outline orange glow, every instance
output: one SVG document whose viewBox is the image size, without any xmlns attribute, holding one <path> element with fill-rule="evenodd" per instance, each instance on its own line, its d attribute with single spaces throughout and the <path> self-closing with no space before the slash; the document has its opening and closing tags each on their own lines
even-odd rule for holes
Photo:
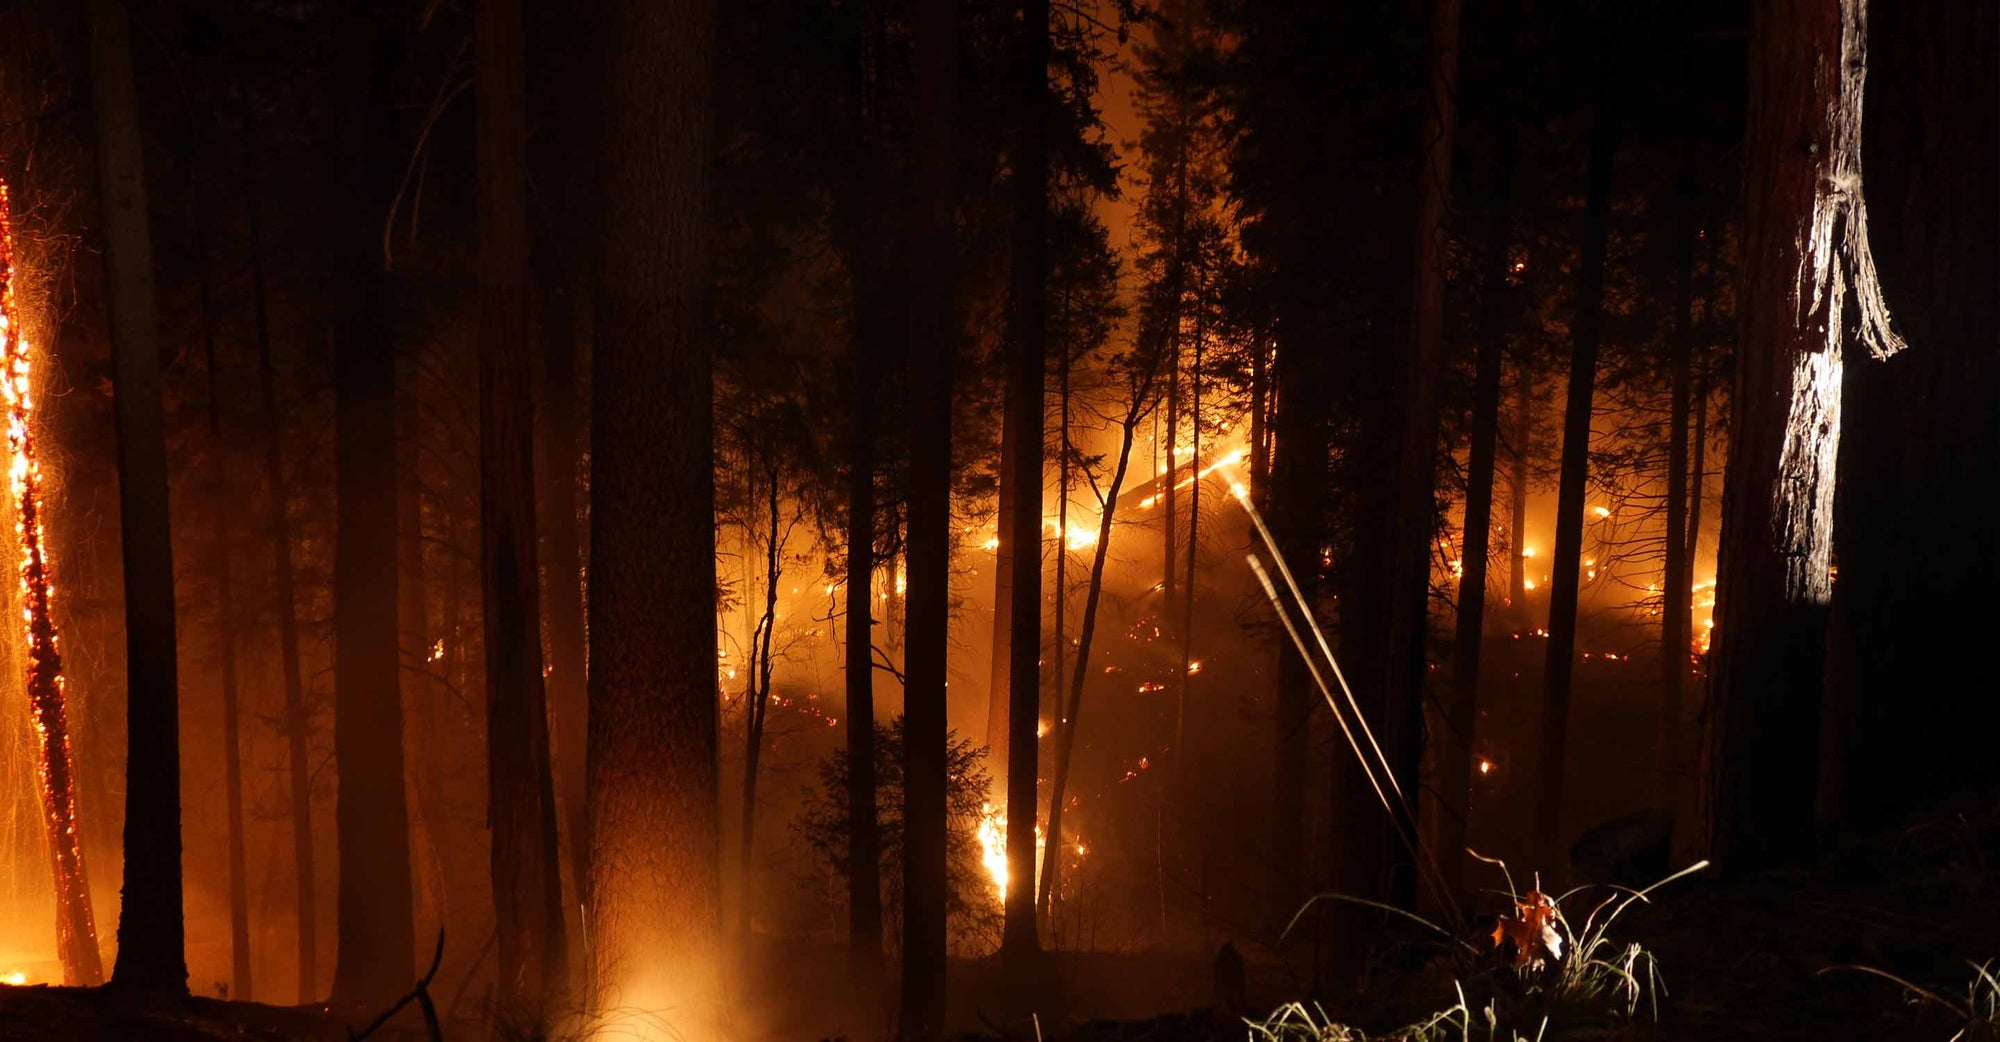
<svg viewBox="0 0 2000 1042">
<path fill-rule="evenodd" d="M 12 260 L 14 255 L 5 184 L 0 186 L 0 352 L 5 369 L 0 391 L 6 405 L 10 480 L 20 558 L 20 578 L 27 666 L 26 689 L 36 732 L 37 772 L 54 873 L 57 908 L 56 936 L 66 984 L 96 985 L 102 981 L 101 957 L 96 939 L 86 872 L 77 829 L 73 762 L 66 719 L 66 687 L 52 605 L 54 597 L 41 516 L 41 475 L 33 431 L 33 398 L 30 347 L 16 326 Z"/>
</svg>

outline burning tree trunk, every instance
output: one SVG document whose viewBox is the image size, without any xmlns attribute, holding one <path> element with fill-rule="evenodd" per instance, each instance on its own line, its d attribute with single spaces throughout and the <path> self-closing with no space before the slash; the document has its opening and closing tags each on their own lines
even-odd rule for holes
<svg viewBox="0 0 2000 1042">
<path fill-rule="evenodd" d="M 354 9 L 337 15 L 341 43 L 333 80 L 339 120 L 335 168 L 342 171 L 332 261 L 338 319 L 335 335 L 336 510 L 334 560 L 334 754 L 340 775 L 335 807 L 338 842 L 337 956 L 331 995 L 336 1004 L 357 1005 L 392 1001 L 416 976 L 397 630 L 396 507 L 395 356 L 387 331 L 388 283 L 378 232 L 391 195 L 388 178 L 396 153 L 386 65 L 399 31 L 378 14 Z"/>
<path fill-rule="evenodd" d="M 93 90 L 112 348 L 127 642 L 127 772 L 122 901 L 113 983 L 136 990 L 186 994 L 182 892 L 177 660 L 171 530 L 148 205 L 127 12 L 124 0 L 93 0 L 91 7 Z"/>
<path fill-rule="evenodd" d="M 1011 568 L 1009 668 L 1009 696 L 1006 792 L 1008 876 L 1020 882 L 1006 889 L 1002 954 L 1017 960 L 1039 951 L 1034 880 L 1039 767 L 1037 734 L 1040 716 L 1041 552 L 1047 331 L 1049 155 L 1044 124 L 1048 117 L 1049 0 L 1023 0 L 1020 44 L 1018 147 L 1013 163 L 1014 245 L 1009 302 L 1013 361 L 1009 390 L 1014 448 L 1011 475 L 1015 487 L 1008 518 L 1014 545 Z M 1065 554 L 1064 531 L 1057 531 L 1057 554 Z"/>
<path fill-rule="evenodd" d="M 209 483 L 214 558 L 211 562 L 215 588 L 223 740 L 231 952 L 231 998 L 247 1002 L 253 1000 L 244 822 L 239 703 L 239 678 L 236 654 L 237 621 L 230 564 L 233 545 L 231 519 L 235 505 L 230 501 L 216 355 L 216 317 L 208 264 L 208 251 L 201 213 L 191 214 L 195 235 L 195 268 L 206 380 L 206 417 L 211 451 Z"/>
<path fill-rule="evenodd" d="M 1437 853 L 1447 889 L 1466 907 L 1475 895 L 1464 888 L 1466 835 L 1470 817 L 1490 548 L 1503 361 L 1514 302 L 1510 291 L 1513 181 L 1516 139 L 1511 92 L 1512 58 L 1502 58 L 1493 94 L 1495 102 L 1488 241 L 1482 283 L 1482 316 L 1475 354 L 1473 404 L 1453 651 L 1451 699 L 1448 706 L 1446 742 L 1439 761 L 1440 810 Z M 1509 3 L 1502 32 L 1511 40 L 1518 9 Z M 1433 103 L 1450 104 L 1449 95 Z"/>
<path fill-rule="evenodd" d="M 602 24 L 603 206 L 610 219 L 598 228 L 596 346 L 593 358 L 589 745 L 587 756 L 589 997 L 593 1003 L 688 1010 L 697 1021 L 712 998 L 720 911 L 714 518 L 713 354 L 701 326 L 710 255 L 707 230 L 714 6 L 711 0 L 622 0 L 607 6 Z"/>
<path fill-rule="evenodd" d="M 41 481 L 33 428 L 33 376 L 29 348 L 15 312 L 12 282 L 13 248 L 5 185 L 0 183 L 0 363 L 6 367 L 0 389 L 6 406 L 13 508 L 15 512 L 25 624 L 26 691 L 37 737 L 36 770 L 55 884 L 57 951 L 68 986 L 96 986 L 104 981 L 77 816 L 74 762 L 69 744 L 65 684 L 52 609 L 53 587 L 49 574 L 41 512 Z"/>
<path fill-rule="evenodd" d="M 1607 55 L 1600 53 L 1598 109 L 1590 135 L 1584 227 L 1579 260 L 1559 478 L 1557 525 L 1551 563 L 1552 570 L 1541 726 L 1541 774 L 1537 808 L 1537 839 L 1544 858 L 1557 856 L 1566 763 L 1567 729 L 1572 689 L 1588 459 L 1598 349 L 1602 330 L 1607 228 L 1615 137 Z"/>
<path fill-rule="evenodd" d="M 929 1039 L 942 1033 L 945 1013 L 947 776 L 946 688 L 948 647 L 952 385 L 958 334 L 955 290 L 952 186 L 959 19 L 956 0 L 923 0 L 913 12 L 915 123 L 910 189 L 912 221 L 907 252 L 910 485 L 908 512 L 908 613 L 906 649 L 904 903 L 899 1035 L 906 1039 Z"/>
<path fill-rule="evenodd" d="M 1711 854 L 1738 867 L 1767 863 L 1802 850 L 1811 837 L 1831 567 L 1833 513 L 1844 347 L 1855 341 L 1878 359 L 1901 349 L 1879 289 L 1870 249 L 1861 171 L 1862 107 L 1866 52 L 1866 0 L 1775 0 L 1758 8 L 1751 32 L 1751 85 L 1746 136 L 1744 258 L 1735 404 L 1724 507 L 1711 696 L 1713 726 L 1707 782 Z"/>
<path fill-rule="evenodd" d="M 544 1025 L 566 979 L 558 834 L 544 682 L 534 492 L 531 356 L 526 337 L 530 310 L 522 21 L 520 0 L 480 0 L 475 15 L 478 217 L 481 528 L 492 884 L 495 903 L 500 1017 L 527 1030 Z"/>
</svg>

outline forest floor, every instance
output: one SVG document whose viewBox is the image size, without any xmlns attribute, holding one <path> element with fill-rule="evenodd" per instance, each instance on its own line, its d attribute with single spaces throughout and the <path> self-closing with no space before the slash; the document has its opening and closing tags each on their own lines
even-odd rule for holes
<svg viewBox="0 0 2000 1042">
<path fill-rule="evenodd" d="M 299 1009 L 197 997 L 167 1003 L 123 996 L 101 989 L 42 986 L 0 986 L 0 1042 L 268 1042 L 343 1042 L 348 1036 L 346 1027 L 318 1013 Z"/>
<path fill-rule="evenodd" d="M 2000 977 L 2000 795 L 1989 795 L 1930 812 L 1907 825 L 1825 854 L 1814 864 L 1734 878 L 1702 874 L 1675 883 L 1619 918 L 1610 940 L 1641 945 L 1653 956 L 1663 989 L 1656 1021 L 1643 1004 L 1637 1016 L 1606 1015 L 1601 1008 L 1555 1015 L 1538 1035 L 1539 1015 L 1510 1025 L 1503 1012 L 1499 1041 L 1513 1029 L 1529 1040 L 1667 1039 L 1706 1042 L 1953 1042 L 2000 1042 L 2000 987 L 1969 996 L 1977 966 L 1991 959 Z M 1378 972 L 1361 994 L 1326 1003 L 1333 1018 L 1368 1034 L 1278 1034 L 1288 1042 L 1405 1038 L 1400 1029 L 1456 1002 L 1450 975 L 1433 963 Z M 1049 1042 L 1239 1042 L 1250 1032 L 1244 1020 L 1209 1008 L 1154 1018 L 1040 1019 L 1040 1038 Z M 1954 1002 L 1984 1007 L 1988 1019 L 1977 1024 L 1935 1002 L 1914 1001 L 1902 986 L 1854 967 L 1888 972 Z M 1264 1010 L 1291 996 L 1269 994 L 1253 974 L 1249 998 L 1253 1009 Z M 1456 1027 L 1430 1038 L 1453 1041 L 1489 1039 L 1482 1019 L 1475 1016 L 1473 1030 L 1463 1037 Z M 1035 1025 L 964 1037 L 1035 1039 Z"/>
<path fill-rule="evenodd" d="M 1850 967 L 1866 967 L 1896 975 L 1955 1002 L 1966 1003 L 1976 964 L 2000 959 L 2000 793 L 1935 811 L 1908 824 L 1824 855 L 1814 864 L 1736 878 L 1704 874 L 1677 882 L 1619 918 L 1610 940 L 1641 945 L 1655 958 L 1663 991 L 1656 1021 L 1644 1007 L 1632 1018 L 1596 1009 L 1559 1014 L 1539 1036 L 1545 1042 L 1657 1039 L 1709 1042 L 1950 1042 L 2000 1042 L 2000 1019 L 1976 1026 L 1934 1002 L 1912 1002 L 1902 986 Z M 1198 953 L 1055 954 L 1043 967 L 1033 1021 L 996 1015 L 1004 990 L 995 961 L 953 962 L 952 1017 L 966 1042 L 983 1039 L 1053 1042 L 1241 1042 L 1251 1034 L 1243 1018 L 1215 1009 L 1211 959 Z M 0 1042 L 280 1042 L 341 1042 L 351 1026 L 316 1010 L 194 998 L 171 1004 L 149 1003 L 97 989 L 0 986 Z M 837 955 L 782 945 L 763 955 L 788 987 L 736 1027 L 743 1042 L 809 1042 L 842 1034 L 853 1042 L 872 1040 L 894 1004 L 890 987 L 859 989 L 810 968 L 838 965 Z M 1333 1018 L 1369 1034 L 1284 1034 L 1286 1042 L 1400 1039 L 1397 1026 L 1419 1021 L 1456 1001 L 1451 972 L 1442 959 L 1403 958 L 1397 967 L 1378 970 L 1361 992 L 1325 1003 Z M 1298 983 L 1276 960 L 1247 949 L 1247 1004 L 1261 1012 L 1297 997 Z M 1452 1028 L 1435 1042 L 1488 1042 L 1482 1022 L 1467 1036 Z M 1538 1023 L 1502 1023 L 1501 1042 L 1510 1028 L 1536 1039 Z M 398 1025 L 395 1038 L 423 1037 L 418 1023 Z M 457 1023 L 447 1037 L 475 1037 L 484 1033 Z M 1979 998 L 2000 1005 L 2000 987 Z"/>
</svg>

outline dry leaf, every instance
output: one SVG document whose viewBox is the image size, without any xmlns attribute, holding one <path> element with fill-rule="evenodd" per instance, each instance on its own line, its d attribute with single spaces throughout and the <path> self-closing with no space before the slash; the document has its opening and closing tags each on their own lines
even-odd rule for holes
<svg viewBox="0 0 2000 1042">
<path fill-rule="evenodd" d="M 1555 928 L 1557 909 L 1553 899 L 1537 889 L 1516 900 L 1517 917 L 1499 916 L 1492 936 L 1496 950 L 1508 941 L 1514 945 L 1514 964 L 1516 968 L 1539 968 L 1546 959 L 1560 961 L 1562 954 L 1562 938 Z"/>
</svg>

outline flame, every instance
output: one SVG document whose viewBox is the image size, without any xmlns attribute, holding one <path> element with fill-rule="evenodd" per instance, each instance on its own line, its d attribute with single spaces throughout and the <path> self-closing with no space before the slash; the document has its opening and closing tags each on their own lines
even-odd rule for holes
<svg viewBox="0 0 2000 1042">
<path fill-rule="evenodd" d="M 1494 768 L 1493 762 L 1487 759 L 1482 758 L 1477 761 L 1478 772 L 1482 775 L 1490 775 Z"/>
<path fill-rule="evenodd" d="M 0 296 L 0 365 L 4 366 L 0 395 L 6 406 L 10 480 L 20 557 L 20 584 L 24 626 L 27 693 L 37 737 L 36 764 L 53 867 L 57 902 L 56 941 L 67 984 L 100 984 L 102 972 L 83 857 L 77 830 L 73 762 L 66 719 L 65 681 L 53 611 L 54 593 L 41 517 L 41 476 L 32 425 L 34 408 L 30 346 L 15 328 L 11 231 L 6 184 L 0 183 Z"/>
<path fill-rule="evenodd" d="M 981 851 L 981 862 L 993 886 L 996 896 L 1003 902 L 1006 896 L 1010 877 L 1006 848 L 1007 816 L 1003 808 L 988 802 L 982 805 L 977 835 Z M 1044 830 L 1038 822 L 1035 830 L 1037 878 L 1046 843 Z"/>
</svg>

